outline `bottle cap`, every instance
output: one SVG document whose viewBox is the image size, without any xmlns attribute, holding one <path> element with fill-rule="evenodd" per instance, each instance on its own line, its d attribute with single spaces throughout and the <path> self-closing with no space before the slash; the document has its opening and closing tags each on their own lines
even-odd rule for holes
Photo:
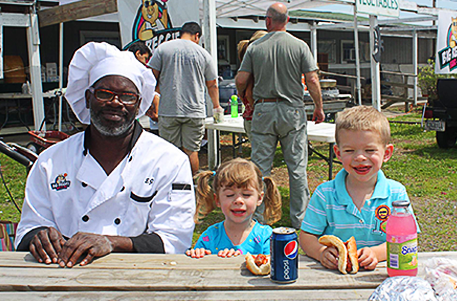
<svg viewBox="0 0 457 301">
<path fill-rule="evenodd" d="M 393 207 L 408 207 L 410 205 L 410 201 L 408 200 L 398 200 L 393 202 L 392 203 Z"/>
<path fill-rule="evenodd" d="M 233 101 L 237 101 L 238 97 L 237 95 L 232 95 L 231 98 Z"/>
</svg>

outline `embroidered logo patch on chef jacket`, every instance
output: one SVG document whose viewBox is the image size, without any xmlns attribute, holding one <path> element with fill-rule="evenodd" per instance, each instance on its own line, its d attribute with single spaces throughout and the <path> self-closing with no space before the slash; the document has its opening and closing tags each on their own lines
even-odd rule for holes
<svg viewBox="0 0 457 301">
<path fill-rule="evenodd" d="M 66 178 L 67 174 L 65 173 L 57 176 L 54 183 L 51 183 L 51 187 L 52 189 L 57 191 L 61 190 L 66 189 L 70 186 L 70 180 L 69 182 Z"/>
</svg>

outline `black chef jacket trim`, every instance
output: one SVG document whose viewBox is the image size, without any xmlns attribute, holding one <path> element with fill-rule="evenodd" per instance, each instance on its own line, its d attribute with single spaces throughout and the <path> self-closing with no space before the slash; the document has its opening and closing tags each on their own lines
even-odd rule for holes
<svg viewBox="0 0 457 301">
<path fill-rule="evenodd" d="M 39 231 L 49 228 L 45 226 L 42 226 L 31 230 L 23 236 L 22 240 L 21 241 L 16 250 L 17 251 L 29 251 L 29 246 L 31 241 L 37 234 Z M 63 235 L 64 239 L 68 240 L 68 238 L 64 236 Z"/>
<path fill-rule="evenodd" d="M 152 196 L 146 197 L 141 197 L 137 195 L 132 192 L 131 191 L 130 198 L 138 202 L 148 202 L 152 200 L 154 198 L 158 191 L 155 191 Z"/>
<path fill-rule="evenodd" d="M 172 190 L 191 190 L 191 185 L 189 184 L 185 184 L 173 183 L 172 186 Z"/>
<path fill-rule="evenodd" d="M 143 131 L 143 129 L 140 123 L 136 120 L 134 122 L 134 128 L 132 137 L 130 143 L 129 149 L 129 153 L 133 148 L 138 140 Z M 85 157 L 86 156 L 88 151 L 90 138 L 91 138 L 90 131 L 90 127 L 93 125 L 89 125 L 86 129 L 84 135 L 84 149 L 83 153 Z"/>
<path fill-rule="evenodd" d="M 146 233 L 136 237 L 130 237 L 131 241 L 132 239 L 134 253 L 135 252 L 140 253 L 165 253 L 164 244 L 161 238 L 158 234 L 154 233 L 149 234 Z"/>
</svg>

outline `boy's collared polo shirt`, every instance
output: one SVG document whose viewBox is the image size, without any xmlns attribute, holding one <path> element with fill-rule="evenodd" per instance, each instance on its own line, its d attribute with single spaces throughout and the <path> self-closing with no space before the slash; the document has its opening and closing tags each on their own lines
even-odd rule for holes
<svg viewBox="0 0 457 301">
<path fill-rule="evenodd" d="M 380 170 L 377 176 L 377 182 L 372 197 L 366 200 L 360 212 L 354 204 L 346 189 L 345 180 L 348 173 L 343 169 L 337 175 L 334 180 L 319 185 L 312 197 L 308 206 L 301 229 L 306 232 L 317 235 L 334 235 L 346 242 L 352 235 L 356 240 L 358 248 L 370 247 L 378 245 L 386 241 L 386 222 L 393 209 L 392 202 L 398 200 L 409 200 L 405 187 L 400 183 L 385 177 L 384 173 Z"/>
</svg>

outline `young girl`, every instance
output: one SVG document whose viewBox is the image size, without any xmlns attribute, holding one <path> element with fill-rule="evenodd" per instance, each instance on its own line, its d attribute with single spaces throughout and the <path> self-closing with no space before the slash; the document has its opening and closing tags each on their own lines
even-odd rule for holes
<svg viewBox="0 0 457 301">
<path fill-rule="evenodd" d="M 281 197 L 275 184 L 270 177 L 262 178 L 260 171 L 252 162 L 240 158 L 236 158 L 221 165 L 216 172 L 206 171 L 199 173 L 196 177 L 198 186 L 196 190 L 197 204 L 197 211 L 194 219 L 197 224 L 216 207 L 220 207 L 225 217 L 224 221 L 210 226 L 199 238 L 194 249 L 187 250 L 186 254 L 194 258 L 199 258 L 211 254 L 216 254 L 220 257 L 230 257 L 248 253 L 255 254 L 270 254 L 270 237 L 273 229 L 267 225 L 263 225 L 253 220 L 253 215 L 256 209 L 263 201 L 266 208 L 264 216 L 270 225 L 281 218 Z M 209 185 L 209 178 L 213 178 L 213 191 Z M 263 192 L 263 182 L 266 186 L 266 193 Z"/>
</svg>

